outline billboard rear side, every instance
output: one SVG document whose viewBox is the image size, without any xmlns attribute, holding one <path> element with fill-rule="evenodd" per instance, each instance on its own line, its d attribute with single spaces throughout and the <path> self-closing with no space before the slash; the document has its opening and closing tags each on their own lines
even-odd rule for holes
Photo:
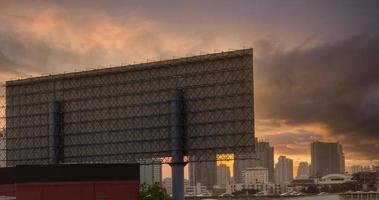
<svg viewBox="0 0 379 200">
<path fill-rule="evenodd" d="M 59 102 L 61 119 L 59 127 L 63 138 L 63 159 L 66 163 L 89 162 L 133 162 L 144 159 L 169 157 L 171 155 L 169 118 L 170 114 L 170 103 L 175 89 L 181 88 L 184 92 L 186 119 L 185 121 L 187 154 L 194 161 L 208 160 L 219 154 L 228 154 L 253 151 L 254 126 L 253 87 L 253 62 L 251 49 L 242 50 L 135 65 L 27 79 L 7 82 L 6 89 L 6 158 L 8 166 L 19 164 L 47 164 L 51 158 L 52 135 L 48 133 L 51 128 L 51 102 Z"/>
</svg>

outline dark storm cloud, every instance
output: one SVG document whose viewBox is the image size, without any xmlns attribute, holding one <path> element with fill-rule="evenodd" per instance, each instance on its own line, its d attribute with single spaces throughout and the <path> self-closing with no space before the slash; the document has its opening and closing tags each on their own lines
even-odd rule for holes
<svg viewBox="0 0 379 200">
<path fill-rule="evenodd" d="M 274 51 L 268 52 L 258 60 L 256 71 L 256 78 L 257 82 L 256 89 L 257 118 L 264 118 L 285 119 L 289 124 L 296 125 L 308 123 L 324 123 L 329 126 L 333 134 L 339 136 L 343 135 L 345 142 L 353 142 L 369 140 L 378 141 L 379 137 L 379 35 L 359 35 L 328 45 L 324 45 L 309 49 L 297 49 L 290 51 Z M 379 150 L 379 145 L 371 145 L 371 149 Z M 364 151 L 368 148 L 360 149 L 358 142 L 356 150 Z M 377 158 L 379 154 L 369 154 Z"/>
</svg>

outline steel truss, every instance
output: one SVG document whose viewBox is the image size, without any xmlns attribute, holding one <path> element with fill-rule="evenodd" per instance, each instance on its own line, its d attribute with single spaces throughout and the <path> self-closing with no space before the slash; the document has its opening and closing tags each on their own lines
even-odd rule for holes
<svg viewBox="0 0 379 200">
<path fill-rule="evenodd" d="M 145 163 L 149 161 L 170 163 L 172 151 L 169 118 L 173 114 L 170 105 L 173 91 L 180 89 L 184 92 L 185 104 L 185 130 L 186 162 L 200 162 L 218 160 L 234 160 L 233 154 L 249 154 L 254 152 L 253 62 L 251 48 L 235 51 L 119 67 L 9 81 L 0 90 L 0 128 L 1 136 L 0 147 L 1 151 L 0 158 L 2 166 L 11 166 L 23 164 L 78 163 L 99 163 L 136 162 Z M 52 102 L 59 105 L 59 111 L 53 109 Z"/>
</svg>

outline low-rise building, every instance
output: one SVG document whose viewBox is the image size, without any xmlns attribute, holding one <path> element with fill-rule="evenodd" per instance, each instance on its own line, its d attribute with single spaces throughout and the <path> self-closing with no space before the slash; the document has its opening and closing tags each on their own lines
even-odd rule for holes
<svg viewBox="0 0 379 200">
<path fill-rule="evenodd" d="M 168 194 L 172 194 L 172 178 L 170 177 L 166 177 L 168 178 L 164 178 L 162 182 L 162 185 L 166 190 Z M 189 181 L 190 180 L 186 179 L 184 181 L 184 186 L 185 188 L 189 187 Z"/>
<path fill-rule="evenodd" d="M 227 184 L 226 189 L 226 193 L 229 194 L 239 191 L 243 190 L 244 188 L 244 184 L 242 183 L 229 183 L 231 184 Z"/>
<path fill-rule="evenodd" d="M 188 196 L 211 196 L 211 193 L 207 190 L 207 186 L 203 185 L 200 184 L 202 183 L 197 183 L 196 186 L 192 186 L 188 185 L 189 186 L 185 187 L 185 195 Z"/>
<path fill-rule="evenodd" d="M 247 169 L 242 171 L 243 182 L 245 185 L 262 184 L 267 184 L 269 181 L 268 169 L 263 167 L 256 167 L 254 168 L 247 168 Z"/>
<path fill-rule="evenodd" d="M 321 178 L 318 182 L 318 184 L 323 185 L 341 184 L 344 183 L 352 181 L 352 176 L 343 174 L 329 174 L 322 177 Z"/>
</svg>

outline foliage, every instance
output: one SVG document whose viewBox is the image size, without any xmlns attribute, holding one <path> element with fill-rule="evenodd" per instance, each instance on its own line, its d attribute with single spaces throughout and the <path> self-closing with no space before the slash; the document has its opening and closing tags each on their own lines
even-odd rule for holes
<svg viewBox="0 0 379 200">
<path fill-rule="evenodd" d="M 167 192 L 165 188 L 163 188 L 158 184 L 149 185 L 144 183 L 140 185 L 139 192 L 139 200 L 171 200 L 171 198 Z"/>
</svg>

